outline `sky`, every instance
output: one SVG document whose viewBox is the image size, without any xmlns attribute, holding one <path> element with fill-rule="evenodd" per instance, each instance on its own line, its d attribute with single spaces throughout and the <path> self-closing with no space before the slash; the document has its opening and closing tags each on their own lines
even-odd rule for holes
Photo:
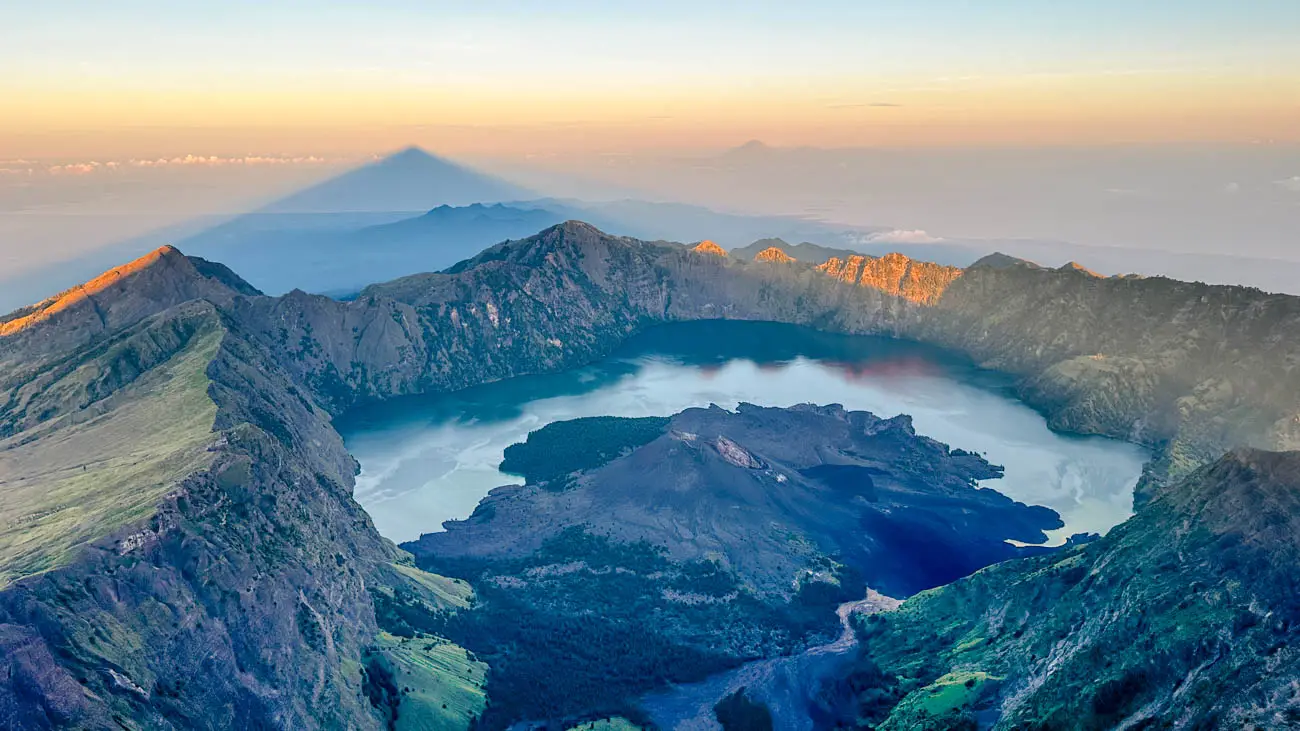
<svg viewBox="0 0 1300 731">
<path fill-rule="evenodd" d="M 0 139 L 7 157 L 63 158 L 217 154 L 355 155 L 419 140 L 453 155 L 717 148 L 759 137 L 770 144 L 819 146 L 1126 143 L 1182 141 L 1247 142 L 1300 139 L 1300 4 L 1290 0 L 1179 0 L 1060 2 L 924 0 L 909 2 L 586 2 L 298 2 L 119 0 L 46 0 L 0 3 Z"/>
<path fill-rule="evenodd" d="M 802 2 L 617 1 L 479 2 L 194 0 L 0 0 L 0 276 L 153 230 L 248 210 L 294 189 L 413 143 L 528 184 L 544 194 L 674 200 L 747 213 L 789 213 L 944 236 L 1047 238 L 1086 244 L 1300 259 L 1300 3 L 1293 0 L 1095 0 L 1069 3 L 1021 0 L 806 0 Z M 728 152 L 752 139 L 779 153 L 741 156 Z"/>
</svg>

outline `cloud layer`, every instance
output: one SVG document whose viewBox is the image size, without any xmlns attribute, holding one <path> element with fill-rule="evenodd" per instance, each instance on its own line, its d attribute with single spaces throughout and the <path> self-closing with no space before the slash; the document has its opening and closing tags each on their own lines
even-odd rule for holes
<svg viewBox="0 0 1300 731">
<path fill-rule="evenodd" d="M 932 236 L 925 231 L 920 229 L 905 230 L 900 228 L 888 231 L 870 234 L 863 239 L 863 243 L 925 244 L 942 242 L 942 238 Z"/>
<path fill-rule="evenodd" d="M 324 165 L 337 163 L 344 160 L 317 156 L 254 155 L 230 157 L 186 154 L 188 155 L 150 159 L 138 158 L 105 161 L 91 160 L 53 163 L 22 159 L 0 160 L 0 176 L 33 176 L 43 174 L 66 176 L 77 176 L 128 169 L 250 167 L 275 166 Z"/>
</svg>

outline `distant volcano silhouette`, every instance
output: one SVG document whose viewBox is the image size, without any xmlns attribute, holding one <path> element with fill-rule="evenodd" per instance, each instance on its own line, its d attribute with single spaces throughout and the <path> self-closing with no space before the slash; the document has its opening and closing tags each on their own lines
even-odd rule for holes
<svg viewBox="0 0 1300 731">
<path fill-rule="evenodd" d="M 478 202 L 489 203 L 538 197 L 534 193 L 494 177 L 434 155 L 418 147 L 409 147 L 391 155 L 312 186 L 266 206 L 259 213 L 320 213 L 392 211 L 426 211 L 440 205 L 460 206 Z"/>
</svg>

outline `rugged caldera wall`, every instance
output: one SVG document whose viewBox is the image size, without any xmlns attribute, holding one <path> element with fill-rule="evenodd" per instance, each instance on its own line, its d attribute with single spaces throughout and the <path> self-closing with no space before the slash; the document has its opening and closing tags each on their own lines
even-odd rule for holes
<svg viewBox="0 0 1300 731">
<path fill-rule="evenodd" d="M 1294 366 L 1300 342 L 1300 299 L 1247 289 L 1134 278 L 1100 278 L 1076 269 L 1050 270 L 996 256 L 962 271 L 887 257 L 862 262 L 856 275 L 789 261 L 746 262 L 674 245 L 610 237 L 584 224 L 572 222 L 490 249 L 451 270 L 376 285 L 348 304 L 297 292 L 278 298 L 262 297 L 223 267 L 166 249 L 70 293 L 4 318 L 0 325 L 0 516 L 0 726 L 380 728 L 425 713 L 463 723 L 481 707 L 481 670 L 461 651 L 455 695 L 440 698 L 433 683 L 394 684 L 393 677 L 436 665 L 418 653 L 447 653 L 446 643 L 401 641 L 428 632 L 394 620 L 393 605 L 448 617 L 467 604 L 465 587 L 419 571 L 378 535 L 350 495 L 355 467 L 329 420 L 360 400 L 443 390 L 580 364 L 610 351 L 630 333 L 651 323 L 680 319 L 739 318 L 782 321 L 839 331 L 890 334 L 947 345 L 1020 377 L 1021 392 L 1059 428 L 1135 439 L 1159 450 L 1147 492 L 1238 445 L 1276 449 L 1296 446 L 1300 397 Z"/>
<path fill-rule="evenodd" d="M 1295 576 L 1300 554 L 1300 455 L 1238 450 L 1199 470 L 1158 496 L 1099 541 L 1050 555 L 1001 564 L 905 602 L 899 610 L 858 618 L 861 651 L 850 673 L 822 690 L 820 706 L 827 726 L 854 724 L 889 730 L 924 728 L 1064 729 L 1161 728 L 1178 729 L 1280 729 L 1297 727 L 1300 711 L 1295 685 L 1300 671 L 1300 593 Z"/>
</svg>

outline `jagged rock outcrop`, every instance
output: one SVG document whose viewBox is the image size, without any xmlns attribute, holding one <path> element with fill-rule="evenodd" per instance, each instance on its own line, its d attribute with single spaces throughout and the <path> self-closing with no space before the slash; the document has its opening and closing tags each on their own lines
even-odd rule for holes
<svg viewBox="0 0 1300 731">
<path fill-rule="evenodd" d="M 759 262 L 789 263 L 796 261 L 793 257 L 786 253 L 782 249 L 775 247 L 769 247 L 757 253 L 754 257 L 754 261 Z"/>
<path fill-rule="evenodd" d="M 697 253 L 719 256 L 726 256 L 727 252 L 720 246 L 710 240 L 705 240 L 694 246 L 692 250 Z"/>
<path fill-rule="evenodd" d="M 1300 454 L 1238 450 L 1203 468 L 1140 508 L 1135 516 L 1098 541 L 1059 553 L 999 565 L 905 602 L 899 610 L 871 615 L 858 623 L 863 646 L 856 669 L 822 695 L 826 707 L 840 706 L 843 719 L 883 729 L 964 727 L 976 717 L 993 729 L 1212 728 L 1292 728 L 1300 714 L 1300 700 L 1293 689 L 1300 670 L 1300 594 L 1295 577 L 1300 545 Z"/>
<path fill-rule="evenodd" d="M 961 268 L 911 260 L 902 254 L 891 253 L 881 257 L 857 255 L 849 256 L 844 259 L 833 257 L 818 266 L 819 270 L 840 281 L 867 287 L 914 302 L 929 305 L 937 303 L 949 285 L 963 274 Z"/>
</svg>

